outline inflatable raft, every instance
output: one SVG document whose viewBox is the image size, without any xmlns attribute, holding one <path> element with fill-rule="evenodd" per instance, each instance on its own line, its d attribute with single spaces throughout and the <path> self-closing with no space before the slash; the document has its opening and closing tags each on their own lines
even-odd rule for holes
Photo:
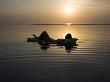
<svg viewBox="0 0 110 82">
<path fill-rule="evenodd" d="M 43 31 L 38 38 L 35 34 L 33 34 L 33 38 L 27 38 L 27 42 L 38 42 L 38 45 L 39 43 L 42 49 L 46 49 L 52 44 L 54 44 L 58 46 L 65 46 L 65 49 L 68 50 L 72 50 L 70 49 L 76 46 L 77 46 L 77 40 L 79 39 L 75 38 L 72 38 L 72 36 L 69 32 L 65 37 L 65 39 L 57 39 L 57 40 L 50 38 L 47 32 L 45 31 Z"/>
<path fill-rule="evenodd" d="M 76 45 L 76 43 L 78 39 L 77 38 L 74 38 L 70 39 L 56 39 L 58 40 L 51 39 L 51 41 L 45 43 L 52 44 L 63 45 L 71 43 L 70 44 Z M 40 43 L 38 44 L 43 43 L 43 41 L 37 38 L 27 38 L 27 42 L 37 42 Z"/>
</svg>

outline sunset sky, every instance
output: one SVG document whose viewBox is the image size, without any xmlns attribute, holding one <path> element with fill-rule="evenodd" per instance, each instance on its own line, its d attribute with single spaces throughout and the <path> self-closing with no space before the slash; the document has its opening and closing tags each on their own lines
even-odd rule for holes
<svg viewBox="0 0 110 82">
<path fill-rule="evenodd" d="M 27 24 L 30 23 L 65 23 L 69 22 L 74 23 L 110 23 L 110 0 L 0 0 L 0 24 L 8 24 L 21 23 L 23 22 Z"/>
</svg>

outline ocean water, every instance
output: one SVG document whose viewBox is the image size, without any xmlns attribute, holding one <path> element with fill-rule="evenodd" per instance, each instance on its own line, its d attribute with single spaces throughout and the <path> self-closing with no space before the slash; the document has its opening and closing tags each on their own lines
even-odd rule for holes
<svg viewBox="0 0 110 82">
<path fill-rule="evenodd" d="M 60 26 L 56 25 L 43 26 L 37 25 L 39 26 L 29 25 L 1 25 L 0 28 L 0 82 L 110 82 L 110 26 L 108 25 L 81 25 L 73 25 L 69 26 L 63 25 Z M 52 38 L 56 39 L 59 38 L 64 38 L 67 33 L 70 33 L 75 37 L 79 39 L 77 48 L 73 48 L 70 52 L 67 52 L 63 46 L 58 46 L 52 45 L 46 50 L 42 50 L 38 44 L 36 43 L 28 43 L 25 39 L 31 37 L 34 32 L 38 37 L 42 31 L 46 30 Z"/>
</svg>

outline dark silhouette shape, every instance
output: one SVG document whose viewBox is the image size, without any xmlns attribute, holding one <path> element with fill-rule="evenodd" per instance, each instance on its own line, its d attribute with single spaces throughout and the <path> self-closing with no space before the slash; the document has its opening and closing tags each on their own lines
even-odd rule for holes
<svg viewBox="0 0 110 82">
<path fill-rule="evenodd" d="M 34 34 L 33 35 L 33 36 L 36 40 L 38 37 Z"/>
<path fill-rule="evenodd" d="M 65 37 L 65 43 L 64 41 L 65 49 L 68 50 L 72 50 L 73 46 L 77 45 L 76 44 L 76 43 L 73 39 L 71 34 L 69 32 Z"/>
<path fill-rule="evenodd" d="M 41 46 L 42 51 L 43 50 L 46 50 L 50 47 L 45 46 Z"/>
<path fill-rule="evenodd" d="M 47 43 L 42 43 L 44 44 L 40 44 L 41 48 L 41 49 L 46 50 L 50 47 L 49 46 Z"/>
<path fill-rule="evenodd" d="M 65 37 L 65 39 L 72 39 L 72 36 L 69 32 Z"/>
<path fill-rule="evenodd" d="M 69 41 L 66 43 L 65 44 L 65 49 L 68 50 L 72 50 L 73 44 L 73 42 Z"/>
<path fill-rule="evenodd" d="M 72 36 L 69 32 L 65 37 L 65 39 L 57 39 L 57 40 L 50 38 L 50 37 L 46 31 L 43 31 L 38 38 L 34 33 L 33 36 L 35 38 L 27 38 L 27 41 L 30 42 L 38 42 L 38 44 L 42 47 L 40 48 L 45 50 L 49 48 L 50 44 L 56 44 L 58 46 L 65 46 L 65 50 L 70 50 L 70 51 L 75 47 L 78 45 L 76 43 L 78 39 L 76 38 L 72 38 Z"/>
<path fill-rule="evenodd" d="M 40 40 L 48 43 L 52 40 L 51 39 L 46 31 L 43 31 L 38 38 Z"/>
</svg>

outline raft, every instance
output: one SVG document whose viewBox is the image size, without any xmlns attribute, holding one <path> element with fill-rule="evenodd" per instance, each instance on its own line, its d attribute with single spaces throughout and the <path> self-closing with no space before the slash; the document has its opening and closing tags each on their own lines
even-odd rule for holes
<svg viewBox="0 0 110 82">
<path fill-rule="evenodd" d="M 46 43 L 51 44 L 64 45 L 69 43 L 73 43 L 71 44 L 76 45 L 76 43 L 78 39 L 76 38 L 72 38 L 70 42 L 66 41 L 66 39 L 56 39 L 58 40 L 50 39 L 52 40 Z M 27 42 L 37 42 L 39 43 L 43 40 L 40 40 L 37 38 L 27 38 Z"/>
<path fill-rule="evenodd" d="M 27 38 L 27 42 L 38 42 L 39 40 L 40 39 L 34 38 Z"/>
</svg>

